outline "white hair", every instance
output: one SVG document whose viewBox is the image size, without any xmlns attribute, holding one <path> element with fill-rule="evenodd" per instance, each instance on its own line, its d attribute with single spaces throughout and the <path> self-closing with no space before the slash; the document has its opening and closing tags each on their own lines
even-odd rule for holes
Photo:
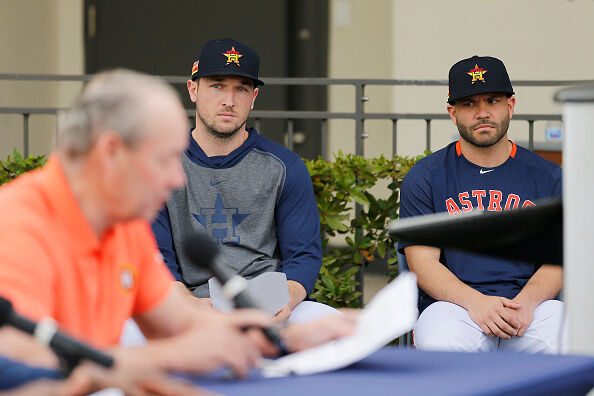
<svg viewBox="0 0 594 396">
<path fill-rule="evenodd" d="M 117 132 L 128 146 L 133 146 L 143 138 L 143 126 L 146 121 L 148 102 L 157 95 L 168 96 L 179 102 L 178 94 L 170 85 L 156 77 L 125 69 L 117 69 L 98 74 L 85 86 L 72 107 L 58 117 L 58 127 L 57 148 L 64 150 L 70 157 L 78 157 L 84 155 L 90 150 L 97 138 L 102 133 L 109 130 Z"/>
</svg>

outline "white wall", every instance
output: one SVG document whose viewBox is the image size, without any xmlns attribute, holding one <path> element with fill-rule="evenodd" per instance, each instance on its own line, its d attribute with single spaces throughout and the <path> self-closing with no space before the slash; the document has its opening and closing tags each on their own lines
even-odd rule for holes
<svg viewBox="0 0 594 396">
<path fill-rule="evenodd" d="M 449 68 L 455 61 L 475 54 L 496 56 L 505 61 L 512 80 L 557 79 L 594 79 L 594 51 L 590 51 L 594 28 L 591 18 L 594 14 L 594 0 L 501 0 L 493 2 L 422 0 L 330 0 L 329 43 L 329 77 L 351 78 L 446 79 Z M 84 70 L 83 31 L 83 0 L 0 0 L 0 73 L 82 74 Z M 367 112 L 386 112 L 445 113 L 446 87 L 367 87 L 366 94 L 371 100 L 364 106 Z M 0 82 L 0 106 L 68 106 L 80 87 L 80 83 Z M 517 87 L 517 113 L 560 113 L 560 107 L 550 99 L 557 88 L 537 88 Z M 365 130 L 370 136 L 365 142 L 365 156 L 392 155 L 391 123 L 387 121 L 366 121 Z M 415 155 L 424 150 L 425 121 L 399 121 L 398 126 L 398 145 L 400 154 Z M 50 116 L 31 116 L 31 153 L 45 153 L 53 146 L 54 117 Z M 0 159 L 12 150 L 12 146 L 22 150 L 22 117 L 0 115 Z M 354 121 L 332 121 L 329 125 L 329 152 L 354 151 Z M 334 86 L 329 90 L 329 110 L 334 111 L 354 111 L 354 88 Z M 432 149 L 437 150 L 458 134 L 449 121 L 437 121 L 433 123 Z M 512 122 L 510 134 L 514 140 L 527 140 L 527 122 Z M 542 140 L 545 121 L 536 124 L 536 140 Z"/>
<path fill-rule="evenodd" d="M 391 24 L 393 0 L 376 0 L 372 1 L 356 0 L 330 0 L 329 52 L 328 75 L 332 78 L 392 78 L 392 52 L 394 45 L 393 25 Z M 340 149 L 347 152 L 355 152 L 354 121 L 338 120 L 329 122 L 329 134 L 328 145 L 330 153 L 335 153 Z M 334 86 L 329 89 L 329 111 L 340 112 L 355 110 L 355 91 L 353 86 Z M 371 99 L 365 105 L 365 110 L 371 112 L 389 112 L 393 108 L 391 91 L 386 88 L 368 87 L 364 93 Z M 390 136 L 385 134 L 387 126 L 391 131 L 390 121 L 371 121 L 366 123 L 366 130 L 371 136 L 366 141 L 366 154 L 373 156 L 378 152 L 369 142 L 378 141 L 378 146 Z"/>
<path fill-rule="evenodd" d="M 446 80 L 450 66 L 458 60 L 475 55 L 492 55 L 504 60 L 512 80 L 555 80 L 594 79 L 594 53 L 591 42 L 594 32 L 594 0 L 500 0 L 496 2 L 479 2 L 468 0 L 445 1 L 435 0 L 414 1 L 408 0 L 331 0 L 331 16 L 338 9 L 351 8 L 351 23 L 345 26 L 330 18 L 329 77 L 423 79 Z M 365 111 L 386 111 L 420 113 L 445 113 L 446 87 L 418 87 L 381 88 L 371 89 L 366 92 L 371 99 Z M 538 113 L 561 114 L 561 108 L 551 100 L 556 88 L 516 87 L 517 114 Z M 399 154 L 414 155 L 421 153 L 425 146 L 425 121 L 399 121 Z M 366 130 L 371 136 L 365 141 L 366 155 L 391 154 L 391 127 L 389 122 L 366 122 Z M 336 152 L 339 148 L 354 152 L 354 126 L 345 122 L 330 124 L 330 152 Z M 458 134 L 450 121 L 436 121 L 432 127 L 432 151 L 442 147 Z M 331 111 L 354 110 L 353 93 L 343 89 L 339 93 L 337 88 L 330 91 L 329 100 Z M 528 126 L 526 122 L 511 122 L 510 133 L 513 140 L 528 141 Z M 545 122 L 536 122 L 536 141 L 543 141 Z"/>
<path fill-rule="evenodd" d="M 413 78 L 446 79 L 449 67 L 458 60 L 474 55 L 493 55 L 503 60 L 512 80 L 555 80 L 594 79 L 594 52 L 589 50 L 594 32 L 592 21 L 594 14 L 594 2 L 587 0 L 500 0 L 496 2 L 477 2 L 469 0 L 459 0 L 455 2 L 395 0 L 393 12 L 396 43 L 393 55 L 393 77 L 398 78 Z M 557 88 L 516 87 L 517 113 L 561 113 L 561 107 L 551 99 Z M 398 111 L 415 112 L 420 108 L 429 106 L 429 111 L 445 111 L 446 88 L 430 88 L 425 95 L 401 93 L 394 96 Z M 433 150 L 443 146 L 456 131 L 447 124 L 435 131 Z M 528 126 L 526 122 L 516 122 L 510 126 L 511 139 L 528 141 Z M 536 140 L 544 140 L 544 128 L 547 122 L 539 122 L 535 124 Z"/>
<path fill-rule="evenodd" d="M 0 0 L 0 73 L 15 74 L 83 74 L 83 58 L 82 0 Z M 19 107 L 37 107 L 41 106 L 56 107 L 68 106 L 82 84 L 76 83 L 25 82 L 0 80 L 0 106 Z M 55 135 L 55 116 L 30 116 L 30 154 L 48 153 L 53 146 Z M 23 152 L 23 120 L 21 115 L 0 115 L 0 158 L 5 159 L 7 154 L 11 154 L 14 147 Z"/>
</svg>

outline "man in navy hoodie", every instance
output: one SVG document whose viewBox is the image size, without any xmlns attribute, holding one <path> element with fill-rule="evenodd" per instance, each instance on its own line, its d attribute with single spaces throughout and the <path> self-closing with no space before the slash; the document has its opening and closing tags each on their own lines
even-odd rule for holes
<svg viewBox="0 0 594 396">
<path fill-rule="evenodd" d="M 182 159 L 187 178 L 186 186 L 174 192 L 172 196 L 153 224 L 153 230 L 165 261 L 181 287 L 189 290 L 205 304 L 210 305 L 208 284 L 209 274 L 190 261 L 179 247 L 188 230 L 205 232 L 217 241 L 228 261 L 240 275 L 248 279 L 268 271 L 278 271 L 286 274 L 290 300 L 277 314 L 278 319 L 288 318 L 296 307 L 293 318 L 314 318 L 332 311 L 328 306 L 311 302 L 301 303 L 312 291 L 321 266 L 322 253 L 317 206 L 309 173 L 301 158 L 292 151 L 259 135 L 255 129 L 246 127 L 247 120 L 263 83 L 259 78 L 259 58 L 255 50 L 235 39 L 212 40 L 204 45 L 193 67 L 191 79 L 186 83 L 190 98 L 196 105 L 196 128 L 190 131 L 190 145 Z"/>
</svg>

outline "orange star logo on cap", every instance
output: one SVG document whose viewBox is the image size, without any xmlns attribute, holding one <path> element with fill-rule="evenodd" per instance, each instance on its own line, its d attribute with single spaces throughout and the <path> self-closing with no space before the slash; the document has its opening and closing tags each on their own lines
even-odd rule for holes
<svg viewBox="0 0 594 396">
<path fill-rule="evenodd" d="M 479 68 L 477 64 L 475 64 L 475 68 L 466 73 L 471 76 L 472 76 L 472 84 L 473 84 L 477 81 L 482 81 L 484 84 L 485 82 L 483 75 L 488 71 L 481 68 Z"/>
<path fill-rule="evenodd" d="M 240 66 L 239 60 L 243 55 L 237 52 L 233 45 L 232 49 L 222 54 L 223 55 L 227 57 L 227 59 L 226 66 L 230 63 L 234 63 Z"/>
</svg>

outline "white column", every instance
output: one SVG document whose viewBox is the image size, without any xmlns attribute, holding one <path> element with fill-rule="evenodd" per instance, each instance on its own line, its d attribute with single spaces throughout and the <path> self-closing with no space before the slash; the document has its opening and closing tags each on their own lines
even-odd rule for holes
<svg viewBox="0 0 594 396">
<path fill-rule="evenodd" d="M 563 117 L 565 129 L 564 133 L 563 166 L 564 177 L 563 181 L 564 237 L 564 298 L 568 312 L 570 353 L 594 355 L 594 86 L 567 88 L 556 94 L 556 100 L 564 103 Z"/>
</svg>

